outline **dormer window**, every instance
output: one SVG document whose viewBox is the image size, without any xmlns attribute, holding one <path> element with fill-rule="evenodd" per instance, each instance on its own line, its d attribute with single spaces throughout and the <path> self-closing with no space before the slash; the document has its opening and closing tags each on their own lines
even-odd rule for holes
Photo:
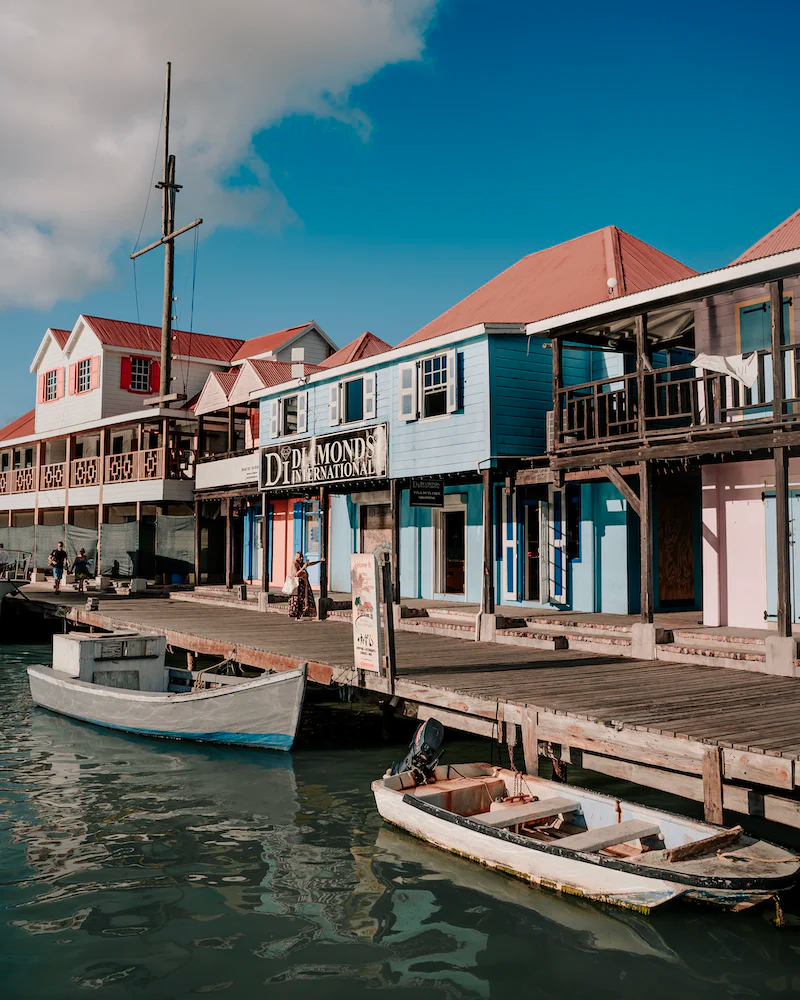
<svg viewBox="0 0 800 1000">
<path fill-rule="evenodd" d="M 58 398 L 58 374 L 57 370 L 51 370 L 45 374 L 45 388 L 44 397 L 45 401 L 52 401 Z"/>
<path fill-rule="evenodd" d="M 91 359 L 85 359 L 78 362 L 77 367 L 77 389 L 78 393 L 88 392 L 92 388 L 91 381 Z"/>
</svg>

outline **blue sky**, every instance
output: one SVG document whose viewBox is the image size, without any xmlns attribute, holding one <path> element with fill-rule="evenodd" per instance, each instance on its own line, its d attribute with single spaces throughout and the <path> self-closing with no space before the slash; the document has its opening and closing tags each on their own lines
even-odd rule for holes
<svg viewBox="0 0 800 1000">
<path fill-rule="evenodd" d="M 745 2 L 640 3 L 545 5 L 523 0 L 441 0 L 426 35 L 423 59 L 386 66 L 354 90 L 351 100 L 372 122 L 368 136 L 344 122 L 304 114 L 287 118 L 255 136 L 255 147 L 295 217 L 281 226 L 214 230 L 200 241 L 193 329 L 247 338 L 314 318 L 340 346 L 367 329 L 395 344 L 524 254 L 613 223 L 701 270 L 724 264 L 798 207 L 795 90 L 789 75 L 800 18 L 798 4 L 777 1 L 759 10 Z M 0 401 L 0 421 L 10 420 L 34 403 L 29 363 L 47 325 L 72 327 L 79 311 L 136 320 L 128 238 L 114 255 L 115 275 L 102 287 L 44 309 L 12 308 L 0 315 L 6 390 Z M 162 271 L 161 255 L 153 254 L 138 265 L 141 319 L 159 324 Z M 181 327 L 188 324 L 192 236 L 178 255 L 176 282 Z M 188 187 L 179 197 L 179 222 L 191 219 L 205 210 Z"/>
</svg>

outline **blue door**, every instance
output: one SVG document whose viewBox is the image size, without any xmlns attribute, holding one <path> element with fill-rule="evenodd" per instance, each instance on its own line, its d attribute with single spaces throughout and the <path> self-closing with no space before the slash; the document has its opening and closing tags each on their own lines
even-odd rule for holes
<svg viewBox="0 0 800 1000">
<path fill-rule="evenodd" d="M 776 499 L 774 495 L 766 495 L 765 501 L 767 597 L 767 615 L 769 619 L 776 620 L 778 611 L 776 549 L 777 544 L 776 527 Z M 795 546 L 795 529 L 800 523 L 800 492 L 789 491 L 789 534 L 790 556 L 790 591 L 792 606 L 792 618 L 794 622 L 800 622 L 800 610 L 798 599 L 798 584 L 800 580 L 800 546 Z"/>
</svg>

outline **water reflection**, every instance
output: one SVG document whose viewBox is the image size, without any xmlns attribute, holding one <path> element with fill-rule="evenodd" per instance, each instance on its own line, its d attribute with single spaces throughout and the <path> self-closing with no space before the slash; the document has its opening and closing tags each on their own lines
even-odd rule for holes
<svg viewBox="0 0 800 1000">
<path fill-rule="evenodd" d="M 767 911 L 735 917 L 684 907 L 648 918 L 543 893 L 438 851 L 385 827 L 375 814 L 368 783 L 401 748 L 361 745 L 340 749 L 329 745 L 327 716 L 292 756 L 150 741 L 93 729 L 31 708 L 22 669 L 34 656 L 6 649 L 0 667 L 0 881 L 2 954 L 15 956 L 5 976 L 5 996 L 84 996 L 87 988 L 111 996 L 179 997 L 214 991 L 249 998 L 267 990 L 279 997 L 351 997 L 378 989 L 418 997 L 493 997 L 506 991 L 554 998 L 577 986 L 597 996 L 770 996 L 800 989 L 800 937 L 796 918 L 783 934 L 772 929 Z M 485 756 L 485 745 L 461 745 L 452 751 L 467 758 Z"/>
</svg>

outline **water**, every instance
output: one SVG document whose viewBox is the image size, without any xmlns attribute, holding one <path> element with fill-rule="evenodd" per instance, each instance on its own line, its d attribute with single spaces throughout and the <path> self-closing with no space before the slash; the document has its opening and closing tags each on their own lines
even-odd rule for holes
<svg viewBox="0 0 800 1000">
<path fill-rule="evenodd" d="M 399 998 L 506 997 L 562 998 L 578 989 L 594 997 L 768 997 L 800 991 L 800 919 L 790 911 L 786 930 L 774 929 L 769 908 L 734 916 L 680 904 L 648 918 L 544 893 L 428 847 L 384 826 L 375 813 L 368 784 L 404 746 L 381 746 L 374 727 L 347 712 L 310 712 L 302 740 L 293 755 L 189 746 L 110 734 L 32 708 L 23 665 L 44 659 L 45 653 L 4 646 L 0 656 L 0 969 L 3 998 L 53 997 L 170 998 L 217 994 L 233 997 L 371 998 L 380 990 Z M 488 743 L 459 741 L 451 745 L 451 759 L 485 759 Z"/>
</svg>

